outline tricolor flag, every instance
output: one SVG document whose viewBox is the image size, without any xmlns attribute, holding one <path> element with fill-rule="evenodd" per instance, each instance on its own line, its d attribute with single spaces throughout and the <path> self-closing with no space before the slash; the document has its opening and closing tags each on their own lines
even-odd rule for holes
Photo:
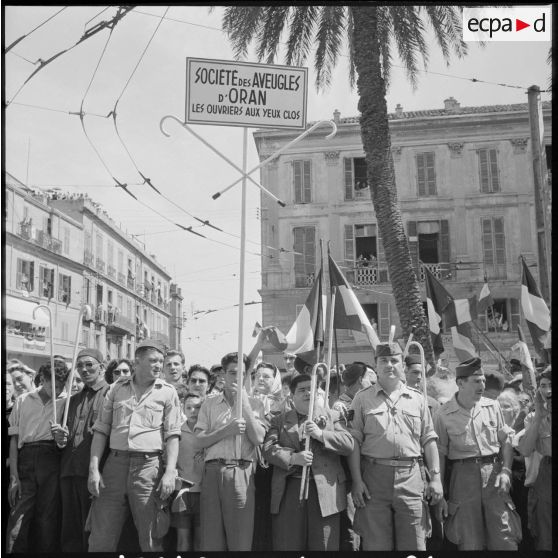
<svg viewBox="0 0 558 558">
<path fill-rule="evenodd" d="M 311 290 L 303 306 L 289 332 L 285 335 L 276 327 L 268 328 L 267 338 L 277 349 L 297 354 L 312 351 L 320 344 L 324 342 L 326 297 L 323 293 L 323 279 L 322 270 L 320 270 L 316 277 Z"/>
<path fill-rule="evenodd" d="M 518 325 L 518 335 L 519 339 L 517 343 L 512 347 L 512 351 L 519 350 L 520 362 L 522 364 L 523 386 L 524 389 L 534 396 L 537 385 L 536 384 L 536 380 L 533 362 L 532 361 L 528 347 L 525 341 L 521 327 Z"/>
<path fill-rule="evenodd" d="M 544 346 L 547 341 L 549 334 L 551 322 L 550 312 L 531 273 L 528 268 L 524 259 L 522 257 L 522 271 L 521 302 L 522 310 L 526 321 L 536 350 L 540 357 L 546 362 L 546 356 Z"/>
<path fill-rule="evenodd" d="M 486 276 L 485 275 L 484 283 L 478 298 L 478 313 L 481 314 L 485 312 L 488 308 L 493 306 L 494 302 L 489 288 Z"/>
<path fill-rule="evenodd" d="M 471 322 L 467 322 L 451 327 L 452 340 L 455 354 L 459 361 L 463 362 L 471 358 L 479 356 L 472 340 L 473 339 Z"/>
<path fill-rule="evenodd" d="M 436 358 L 444 351 L 440 325 L 444 311 L 452 301 L 451 296 L 426 267 L 424 266 L 427 309 L 429 327 L 431 334 L 433 348 Z"/>
<path fill-rule="evenodd" d="M 329 254 L 329 269 L 331 290 L 337 289 L 336 293 L 334 313 L 334 322 L 333 327 L 336 329 L 346 329 L 356 331 L 360 331 L 366 334 L 374 351 L 380 341 L 375 329 L 372 326 L 357 297 L 339 268 Z"/>
</svg>

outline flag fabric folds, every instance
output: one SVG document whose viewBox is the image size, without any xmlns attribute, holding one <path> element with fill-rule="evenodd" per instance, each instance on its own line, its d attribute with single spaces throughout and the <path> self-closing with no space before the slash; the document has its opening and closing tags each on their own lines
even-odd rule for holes
<svg viewBox="0 0 558 558">
<path fill-rule="evenodd" d="M 440 325 L 444 311 L 452 301 L 451 296 L 426 267 L 424 269 L 428 320 L 431 336 L 433 348 L 436 357 L 444 351 Z"/>
<path fill-rule="evenodd" d="M 375 350 L 377 345 L 380 341 L 376 331 L 372 326 L 367 316 L 354 292 L 341 271 L 330 255 L 328 256 L 329 264 L 330 283 L 332 292 L 336 289 L 333 327 L 336 329 L 346 329 L 356 331 L 360 331 L 366 334 L 373 349 Z"/>
<path fill-rule="evenodd" d="M 446 319 L 446 326 L 449 327 L 457 326 L 476 320 L 478 315 L 476 295 L 474 295 L 467 299 L 455 299 L 451 301 L 443 312 Z"/>
<path fill-rule="evenodd" d="M 522 261 L 521 307 L 531 335 L 532 340 L 536 350 L 540 357 L 547 361 L 544 348 L 545 344 L 548 340 L 551 322 L 550 311 L 543 298 L 533 276 L 529 270 L 524 259 L 522 257 Z"/>
<path fill-rule="evenodd" d="M 463 362 L 471 358 L 479 356 L 472 340 L 473 339 L 471 322 L 467 322 L 451 327 L 452 340 L 455 354 L 459 361 Z"/>
<path fill-rule="evenodd" d="M 486 277 L 485 278 L 484 283 L 479 295 L 478 300 L 478 313 L 481 314 L 485 312 L 488 308 L 493 306 L 494 302 L 490 291 Z"/>
</svg>

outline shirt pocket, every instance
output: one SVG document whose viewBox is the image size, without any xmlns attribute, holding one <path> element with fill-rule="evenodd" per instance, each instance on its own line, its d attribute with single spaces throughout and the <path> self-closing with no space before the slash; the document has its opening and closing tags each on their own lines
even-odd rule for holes
<svg viewBox="0 0 558 558">
<path fill-rule="evenodd" d="M 490 413 L 486 413 L 482 418 L 481 429 L 481 439 L 484 445 L 489 447 L 484 449 L 494 449 L 499 447 L 498 434 L 498 429 L 496 420 L 492 417 Z"/>
<path fill-rule="evenodd" d="M 141 419 L 142 424 L 147 427 L 156 428 L 160 427 L 162 424 L 163 410 L 163 406 L 155 402 L 147 402 L 143 407 L 140 413 Z"/>
<path fill-rule="evenodd" d="M 364 434 L 369 434 L 373 436 L 383 435 L 386 431 L 388 426 L 388 413 L 386 409 L 372 409 L 366 413 L 365 417 Z"/>
<path fill-rule="evenodd" d="M 403 422 L 410 432 L 420 437 L 421 429 L 421 418 L 417 412 L 404 409 L 401 413 Z"/>
<path fill-rule="evenodd" d="M 126 426 L 130 424 L 130 420 L 132 412 L 132 409 L 130 405 L 127 401 L 119 401 L 114 403 L 113 412 L 113 421 L 116 426 Z"/>
<path fill-rule="evenodd" d="M 452 425 L 447 427 L 448 436 L 450 440 L 450 444 L 453 449 L 459 452 L 468 452 L 472 451 L 477 452 L 477 447 L 475 441 L 471 432 L 472 426 L 468 427 L 467 425 Z"/>
</svg>

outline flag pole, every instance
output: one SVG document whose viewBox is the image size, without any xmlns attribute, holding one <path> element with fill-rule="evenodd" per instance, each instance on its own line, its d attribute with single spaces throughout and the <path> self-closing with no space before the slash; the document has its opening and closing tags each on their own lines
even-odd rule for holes
<svg viewBox="0 0 558 558">
<path fill-rule="evenodd" d="M 340 395 L 340 391 L 341 377 L 339 360 L 338 347 L 337 339 L 336 328 L 334 327 L 333 331 L 335 346 L 336 366 L 338 378 L 336 393 L 337 399 L 339 399 Z"/>
<path fill-rule="evenodd" d="M 328 332 L 328 350 L 326 363 L 327 365 L 327 371 L 325 389 L 325 405 L 328 410 L 329 408 L 329 395 L 331 372 L 331 365 L 333 345 L 333 339 L 334 319 L 335 309 L 336 287 L 331 288 L 331 278 L 330 281 L 330 318 Z M 330 257 L 330 247 L 328 241 L 328 257 Z"/>
</svg>

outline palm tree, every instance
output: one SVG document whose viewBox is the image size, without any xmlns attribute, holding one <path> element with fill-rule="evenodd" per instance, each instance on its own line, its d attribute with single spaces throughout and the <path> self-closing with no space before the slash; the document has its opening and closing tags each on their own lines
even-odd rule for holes
<svg viewBox="0 0 558 558">
<path fill-rule="evenodd" d="M 392 60 L 392 46 L 394 42 L 412 85 L 416 87 L 418 70 L 417 59 L 422 58 L 426 67 L 428 56 L 425 25 L 429 23 L 444 57 L 448 63 L 452 51 L 461 58 L 466 52 L 466 46 L 462 39 L 461 22 L 461 8 L 454 6 L 381 6 L 362 3 L 362 6 L 300 6 L 226 7 L 222 26 L 232 43 L 236 59 L 245 57 L 250 44 L 255 41 L 257 59 L 272 63 L 281 44 L 281 37 L 286 36 L 285 64 L 303 65 L 315 43 L 314 63 L 317 89 L 327 87 L 331 81 L 331 74 L 344 44 L 348 45 L 350 84 L 358 86 L 361 136 L 366 158 L 368 180 L 371 187 L 372 200 L 384 248 L 390 278 L 402 328 L 407 336 L 415 327 L 415 338 L 423 345 L 428 360 L 432 363 L 432 345 L 422 303 L 420 290 L 398 204 L 388 122 L 386 95 Z"/>
</svg>

